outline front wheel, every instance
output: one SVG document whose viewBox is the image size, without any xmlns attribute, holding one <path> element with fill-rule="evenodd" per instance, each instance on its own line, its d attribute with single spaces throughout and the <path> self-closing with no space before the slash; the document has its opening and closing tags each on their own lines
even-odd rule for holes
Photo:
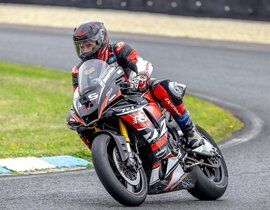
<svg viewBox="0 0 270 210">
<path fill-rule="evenodd" d="M 146 198 L 148 191 L 148 185 L 146 175 L 142 166 L 140 169 L 134 170 L 130 168 L 122 161 L 117 147 L 115 142 L 109 135 L 105 134 L 101 134 L 96 137 L 93 142 L 92 147 L 92 152 L 93 162 L 97 175 L 107 191 L 109 192 L 112 197 L 120 203 L 126 206 L 137 206 L 141 204 Z"/>
<path fill-rule="evenodd" d="M 198 166 L 194 168 L 192 172 L 196 175 L 197 179 L 196 183 L 194 187 L 194 188 L 188 190 L 190 194 L 197 198 L 201 200 L 215 200 L 219 198 L 225 193 L 228 183 L 228 173 L 226 164 L 223 155 L 222 155 L 220 150 L 215 142 L 212 138 L 204 129 L 197 125 L 197 129 L 199 133 L 205 137 L 214 147 L 216 147 L 221 157 L 220 157 L 218 161 L 220 163 L 218 168 L 211 168 L 201 165 L 203 166 Z M 205 160 L 210 162 L 209 163 L 213 162 L 214 161 L 209 158 Z"/>
</svg>

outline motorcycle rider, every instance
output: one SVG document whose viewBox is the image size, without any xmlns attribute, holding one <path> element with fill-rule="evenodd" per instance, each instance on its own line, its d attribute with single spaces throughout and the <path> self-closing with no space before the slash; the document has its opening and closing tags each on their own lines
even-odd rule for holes
<svg viewBox="0 0 270 210">
<path fill-rule="evenodd" d="M 189 112 L 184 106 L 183 97 L 185 93 L 186 86 L 169 80 L 164 80 L 150 79 L 153 68 L 151 63 L 141 58 L 135 49 L 131 48 L 128 44 L 121 42 L 113 44 L 109 44 L 109 40 L 107 31 L 102 22 L 95 21 L 91 21 L 87 22 L 84 22 L 74 29 L 73 36 L 73 41 L 78 57 L 82 60 L 79 64 L 73 67 L 72 71 L 73 91 L 78 87 L 78 70 L 83 62 L 90 59 L 100 59 L 110 64 L 116 63 L 122 67 L 126 74 L 125 79 L 130 82 L 130 87 L 134 90 L 145 92 L 148 86 L 156 101 L 171 113 L 186 137 L 187 137 L 187 148 L 194 149 L 204 144 L 203 138 L 196 130 L 195 124 L 192 121 Z M 69 129 L 76 130 L 83 141 L 89 148 L 90 146 L 84 138 L 80 129 L 77 129 L 79 124 L 74 116 L 74 112 L 71 107 L 67 117 L 67 122 Z"/>
</svg>

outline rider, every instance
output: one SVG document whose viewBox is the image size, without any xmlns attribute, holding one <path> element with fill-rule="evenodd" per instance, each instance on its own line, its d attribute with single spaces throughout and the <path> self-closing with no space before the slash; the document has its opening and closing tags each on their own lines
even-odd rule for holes
<svg viewBox="0 0 270 210">
<path fill-rule="evenodd" d="M 73 37 L 73 41 L 78 57 L 82 60 L 79 64 L 73 67 L 72 71 L 73 91 L 78 87 L 78 72 L 79 68 L 84 61 L 91 59 L 100 59 L 105 61 L 109 64 L 115 63 L 115 62 L 123 68 L 126 74 L 126 78 L 130 83 L 132 90 L 145 91 L 147 86 L 148 86 L 156 101 L 170 112 L 187 138 L 187 144 L 189 148 L 194 149 L 204 144 L 203 137 L 197 132 L 189 114 L 183 103 L 183 97 L 185 93 L 186 86 L 169 80 L 164 80 L 150 79 L 153 68 L 151 63 L 142 59 L 138 54 L 136 50 L 123 42 L 113 44 L 109 44 L 109 40 L 107 31 L 102 22 L 95 21 L 92 21 L 83 23 L 74 29 Z M 78 123 L 74 117 L 74 111 L 71 109 L 67 117 L 67 123 L 70 129 L 76 130 Z M 77 130 L 79 135 L 86 144 L 87 144 L 84 139 L 79 130 Z"/>
</svg>

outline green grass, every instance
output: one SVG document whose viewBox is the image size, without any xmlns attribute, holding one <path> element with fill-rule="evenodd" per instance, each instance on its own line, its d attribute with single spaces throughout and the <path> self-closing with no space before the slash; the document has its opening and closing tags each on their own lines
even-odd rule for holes
<svg viewBox="0 0 270 210">
<path fill-rule="evenodd" d="M 220 141 L 231 136 L 233 132 L 237 131 L 243 127 L 243 123 L 237 118 L 228 110 L 223 109 L 213 104 L 195 97 L 187 95 L 185 97 L 185 106 L 190 112 L 192 118 L 194 122 L 202 127 L 208 132 L 209 132 L 216 142 Z"/>
<path fill-rule="evenodd" d="M 17 65 L 0 61 L 0 158 L 14 157 L 33 156 L 66 155 L 71 155 L 84 158 L 89 160 L 90 158 L 88 149 L 80 140 L 76 133 L 69 130 L 66 126 L 66 114 L 71 104 L 72 97 L 71 74 L 69 73 L 41 67 L 26 65 Z M 240 128 L 244 125 L 229 112 L 219 108 L 209 103 L 187 95 L 185 102 L 187 107 L 190 111 L 194 120 L 212 134 L 215 139 L 220 140 L 231 135 L 232 132 Z"/>
<path fill-rule="evenodd" d="M 35 67 L 27 65 L 18 65 L 6 63 L 0 63 L 0 154 L 0 158 L 10 157 L 33 156 L 58 155 L 66 154 L 84 157 L 89 157 L 89 152 L 77 136 L 75 132 L 70 131 L 66 126 L 65 118 L 72 101 L 71 74 L 69 73 L 39 67 Z"/>
</svg>

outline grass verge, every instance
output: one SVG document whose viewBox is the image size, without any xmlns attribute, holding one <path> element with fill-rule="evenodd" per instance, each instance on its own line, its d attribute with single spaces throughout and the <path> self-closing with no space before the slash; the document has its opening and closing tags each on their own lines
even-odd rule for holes
<svg viewBox="0 0 270 210">
<path fill-rule="evenodd" d="M 72 95 L 71 84 L 71 77 L 70 73 L 41 67 L 26 65 L 18 65 L 4 62 L 0 62 L 0 154 L 0 158 L 33 156 L 70 155 L 90 160 L 91 159 L 89 151 L 80 140 L 75 132 L 70 131 L 66 126 L 65 120 L 67 112 L 71 104 Z M 236 130 L 240 129 L 244 124 L 234 117 L 231 113 L 205 101 L 187 95 L 185 100 L 186 106 L 190 111 L 195 122 L 199 124 L 207 130 L 218 141 L 229 136 Z"/>
</svg>

